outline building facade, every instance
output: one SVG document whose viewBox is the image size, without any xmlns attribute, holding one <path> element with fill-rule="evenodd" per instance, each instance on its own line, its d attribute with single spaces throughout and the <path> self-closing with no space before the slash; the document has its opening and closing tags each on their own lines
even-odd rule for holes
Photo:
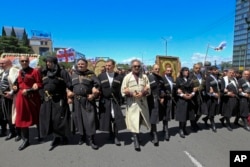
<svg viewBox="0 0 250 167">
<path fill-rule="evenodd" d="M 40 55 L 43 56 L 49 53 L 52 53 L 53 49 L 53 45 L 51 37 L 51 34 L 49 33 L 37 30 L 33 30 L 31 31 L 32 37 L 30 39 L 30 45 L 32 49 L 34 52 L 35 53 Z"/>
<path fill-rule="evenodd" d="M 248 0 L 236 0 L 235 20 L 234 33 L 234 37 L 233 56 L 233 67 L 238 68 L 236 69 L 242 70 L 250 67 L 250 38 L 250 1 Z"/>
</svg>

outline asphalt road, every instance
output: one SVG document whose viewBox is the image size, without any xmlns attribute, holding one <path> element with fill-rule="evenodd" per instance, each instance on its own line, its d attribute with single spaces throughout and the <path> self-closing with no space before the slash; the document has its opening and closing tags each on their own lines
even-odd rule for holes
<svg viewBox="0 0 250 167">
<path fill-rule="evenodd" d="M 127 130 L 121 131 L 120 138 L 122 142 L 122 146 L 117 146 L 111 143 L 108 139 L 108 134 L 103 132 L 98 131 L 96 136 L 98 145 L 100 146 L 99 150 L 94 150 L 85 144 L 81 145 L 78 145 L 78 136 L 71 136 L 69 144 L 56 147 L 51 151 L 49 151 L 50 147 L 51 137 L 45 139 L 44 143 L 40 143 L 33 138 L 36 136 L 36 131 L 35 127 L 30 127 L 31 135 L 30 133 L 31 146 L 22 151 L 18 151 L 18 148 L 21 142 L 15 142 L 14 139 L 9 141 L 5 141 L 4 138 L 0 138 L 0 167 L 73 167 L 147 167 L 202 167 L 200 166 L 209 167 L 229 167 L 229 150 L 246 150 L 250 151 L 250 132 L 248 132 L 242 128 L 239 128 L 233 125 L 233 131 L 231 132 L 221 126 L 217 116 L 215 121 L 217 125 L 217 133 L 212 132 L 210 129 L 207 129 L 201 120 L 199 126 L 204 129 L 195 133 L 191 133 L 184 139 L 180 138 L 178 132 L 178 124 L 175 120 L 171 121 L 169 127 L 171 135 L 170 141 L 163 141 L 162 124 L 160 123 L 158 127 L 160 142 L 158 147 L 155 147 L 150 141 L 150 137 L 147 130 L 143 126 L 140 134 L 141 142 L 141 152 L 135 152 L 133 143 L 131 139 L 131 135 Z M 190 127 L 188 122 L 188 131 L 191 132 Z"/>
</svg>

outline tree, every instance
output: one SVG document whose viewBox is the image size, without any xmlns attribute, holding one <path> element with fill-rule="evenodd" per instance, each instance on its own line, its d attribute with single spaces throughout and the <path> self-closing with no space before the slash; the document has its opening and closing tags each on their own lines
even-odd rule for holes
<svg viewBox="0 0 250 167">
<path fill-rule="evenodd" d="M 29 41 L 26 31 L 24 30 L 22 38 L 23 45 L 29 47 L 30 47 L 29 42 Z"/>
<path fill-rule="evenodd" d="M 5 53 L 3 52 L 8 53 L 33 53 L 33 52 L 30 46 L 29 45 L 27 46 L 23 45 L 23 42 L 18 40 L 16 37 L 10 36 L 4 36 L 0 37 L 0 54 Z"/>
<path fill-rule="evenodd" d="M 22 53 L 33 53 L 33 51 L 30 45 L 29 44 L 29 40 L 26 32 L 25 29 L 24 30 L 21 42 L 19 43 L 21 51 L 20 49 L 21 54 Z"/>
<path fill-rule="evenodd" d="M 3 26 L 2 28 L 2 36 L 6 36 L 6 32 Z"/>
<path fill-rule="evenodd" d="M 232 66 L 232 61 L 227 61 L 229 62 L 221 62 L 221 70 L 223 71 L 225 69 L 233 67 Z"/>
<path fill-rule="evenodd" d="M 146 65 L 147 71 L 152 71 L 153 67 L 152 65 Z"/>
<path fill-rule="evenodd" d="M 117 66 L 117 68 L 123 69 L 127 70 L 130 69 L 129 64 L 122 64 L 118 63 Z"/>
<path fill-rule="evenodd" d="M 11 35 L 12 37 L 16 37 L 16 34 L 14 28 L 12 26 Z"/>
<path fill-rule="evenodd" d="M 0 53 L 6 52 L 9 53 L 14 53 L 18 51 L 19 44 L 18 43 L 18 39 L 16 37 L 12 37 L 2 36 L 0 39 Z"/>
</svg>

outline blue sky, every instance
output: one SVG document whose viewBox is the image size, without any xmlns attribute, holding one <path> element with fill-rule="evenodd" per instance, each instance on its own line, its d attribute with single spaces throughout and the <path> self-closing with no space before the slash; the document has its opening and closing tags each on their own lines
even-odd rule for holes
<svg viewBox="0 0 250 167">
<path fill-rule="evenodd" d="M 190 67 L 197 62 L 203 62 L 206 53 L 207 45 L 216 46 L 222 41 L 227 41 L 227 46 L 224 50 L 217 52 L 212 49 L 208 50 L 207 60 L 214 62 L 216 60 L 217 64 L 223 61 L 232 61 L 235 5 L 236 0 L 211 0 L 207 1 L 189 0 L 123 0 L 62 0 L 58 1 L 46 0 L 34 2 L 30 1 L 10 0 L 1 2 L 0 19 L 0 26 L 7 26 L 24 27 L 31 37 L 31 30 L 40 30 L 52 33 L 53 47 L 71 47 L 80 52 L 85 54 L 87 58 L 102 57 L 109 57 L 114 59 L 119 63 L 125 63 L 134 58 L 142 59 L 145 64 L 150 65 L 154 64 L 156 55 L 166 55 L 165 41 L 161 37 L 167 39 L 167 50 L 168 56 L 176 56 L 180 58 L 182 65 Z"/>
</svg>

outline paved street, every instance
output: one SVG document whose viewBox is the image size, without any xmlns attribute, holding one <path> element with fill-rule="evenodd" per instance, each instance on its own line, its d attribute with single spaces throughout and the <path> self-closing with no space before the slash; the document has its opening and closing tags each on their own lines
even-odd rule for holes
<svg viewBox="0 0 250 167">
<path fill-rule="evenodd" d="M 97 136 L 97 142 L 100 147 L 97 151 L 93 150 L 85 144 L 78 146 L 78 136 L 71 136 L 69 145 L 59 146 L 50 152 L 50 138 L 46 139 L 44 143 L 40 144 L 33 138 L 31 138 L 31 146 L 22 151 L 18 151 L 17 149 L 21 142 L 15 142 L 14 140 L 6 141 L 2 138 L 0 138 L 0 167 L 55 167 L 119 167 L 146 167 L 161 167 L 165 166 L 174 167 L 195 167 L 197 166 L 212 167 L 216 166 L 221 167 L 229 167 L 229 150 L 250 150 L 250 133 L 241 128 L 234 127 L 233 133 L 224 128 L 223 129 L 219 123 L 219 121 L 216 117 L 217 127 L 217 133 L 213 133 L 211 130 L 205 129 L 202 130 L 197 133 L 192 133 L 184 139 L 180 138 L 178 133 L 177 122 L 171 120 L 170 127 L 171 138 L 169 142 L 163 141 L 163 134 L 159 131 L 160 139 L 159 147 L 155 147 L 150 141 L 150 137 L 145 128 L 142 128 L 141 139 L 141 152 L 136 152 L 132 141 L 131 140 L 131 134 L 127 131 L 122 131 L 120 137 L 122 141 L 122 146 L 119 147 L 112 144 L 108 139 L 108 134 L 99 132 Z M 32 137 L 36 135 L 36 131 L 35 127 L 30 128 Z M 161 124 L 157 126 L 159 130 L 163 129 Z M 205 128 L 203 124 L 198 124 L 202 127 Z M 188 130 L 191 131 L 188 122 Z"/>
</svg>

